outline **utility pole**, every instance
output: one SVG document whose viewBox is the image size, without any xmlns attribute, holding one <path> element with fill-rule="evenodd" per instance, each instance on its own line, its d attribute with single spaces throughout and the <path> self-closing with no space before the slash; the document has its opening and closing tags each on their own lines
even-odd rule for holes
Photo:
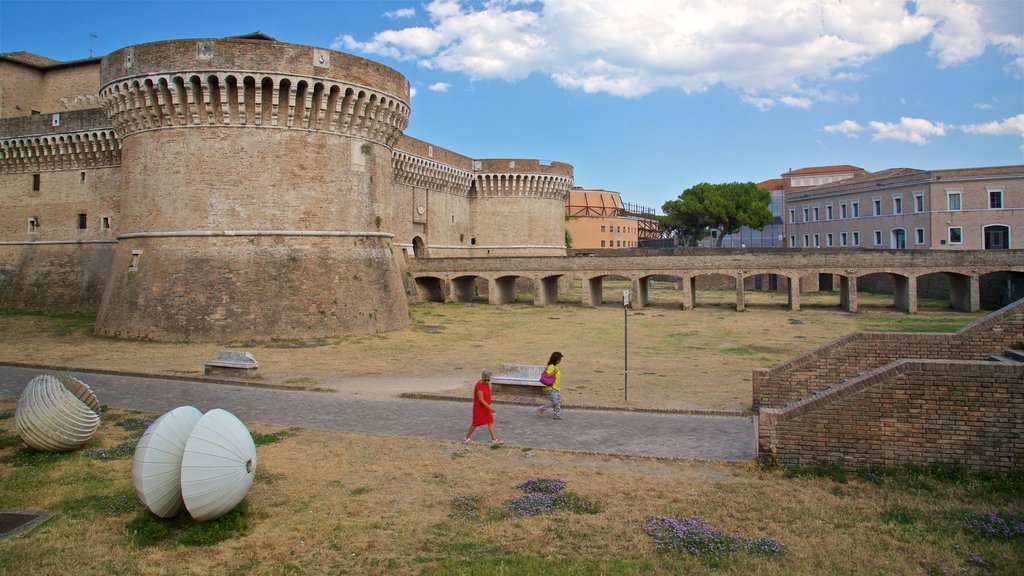
<svg viewBox="0 0 1024 576">
<path fill-rule="evenodd" d="M 630 294 L 630 290 L 626 289 L 623 292 L 624 326 L 624 401 L 628 403 L 628 311 Z"/>
</svg>

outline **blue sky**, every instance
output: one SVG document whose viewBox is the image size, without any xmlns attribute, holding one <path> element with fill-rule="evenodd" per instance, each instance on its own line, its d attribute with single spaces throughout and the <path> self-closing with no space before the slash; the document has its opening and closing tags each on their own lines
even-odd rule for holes
<svg viewBox="0 0 1024 576">
<path fill-rule="evenodd" d="M 283 42 L 328 47 L 377 60 L 405 74 L 414 90 L 409 135 L 475 158 L 510 157 L 564 161 L 574 165 L 576 185 L 620 191 L 625 201 L 656 208 L 698 182 L 761 181 L 804 166 L 851 164 L 873 171 L 896 167 L 935 169 L 1024 163 L 1024 0 L 921 0 L 904 3 L 897 0 L 692 0 L 556 0 L 296 2 L 88 2 L 0 1 L 0 52 L 28 51 L 63 61 L 99 56 L 128 45 L 169 39 L 232 36 L 258 30 Z"/>
</svg>

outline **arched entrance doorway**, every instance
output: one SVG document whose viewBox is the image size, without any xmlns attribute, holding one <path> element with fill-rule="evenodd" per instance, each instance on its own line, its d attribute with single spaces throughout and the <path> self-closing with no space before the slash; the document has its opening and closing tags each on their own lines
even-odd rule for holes
<svg viewBox="0 0 1024 576">
<path fill-rule="evenodd" d="M 423 258 L 427 257 L 424 240 L 419 236 L 413 237 L 413 257 L 418 258 Z"/>
</svg>

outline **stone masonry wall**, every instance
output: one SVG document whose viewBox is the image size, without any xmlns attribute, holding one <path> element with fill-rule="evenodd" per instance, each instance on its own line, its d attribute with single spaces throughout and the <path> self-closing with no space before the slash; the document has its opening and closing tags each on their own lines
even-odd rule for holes
<svg viewBox="0 0 1024 576">
<path fill-rule="evenodd" d="M 763 409 L 759 415 L 759 458 L 783 464 L 798 465 L 826 461 L 851 469 L 872 466 L 892 467 L 907 463 L 952 463 L 975 469 L 1009 471 L 1024 468 L 1024 364 L 1006 364 L 991 362 L 914 360 L 897 362 L 809 400 L 783 409 Z"/>
</svg>

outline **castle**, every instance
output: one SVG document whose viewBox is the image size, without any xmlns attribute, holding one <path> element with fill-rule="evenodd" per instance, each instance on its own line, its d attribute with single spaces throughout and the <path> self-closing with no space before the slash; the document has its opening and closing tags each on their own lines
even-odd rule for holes
<svg viewBox="0 0 1024 576">
<path fill-rule="evenodd" d="M 173 40 L 126 47 L 99 58 L 64 63 L 23 52 L 0 56 L 0 308 L 95 313 L 98 334 L 161 340 L 214 340 L 315 337 L 376 332 L 401 328 L 409 322 L 407 259 L 416 257 L 565 256 L 564 220 L 565 198 L 574 183 L 571 164 L 518 159 L 474 159 L 402 134 L 410 118 L 410 84 L 402 74 L 377 62 L 321 48 L 283 43 L 258 33 L 234 38 Z"/>
</svg>

